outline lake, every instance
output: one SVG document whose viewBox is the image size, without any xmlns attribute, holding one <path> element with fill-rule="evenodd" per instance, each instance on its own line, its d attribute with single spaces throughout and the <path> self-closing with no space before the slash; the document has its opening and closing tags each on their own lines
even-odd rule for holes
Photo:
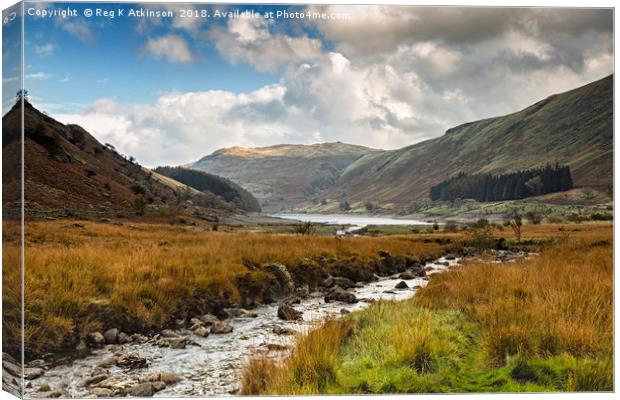
<svg viewBox="0 0 620 400">
<path fill-rule="evenodd" d="M 432 225 L 432 223 L 419 220 L 409 219 L 402 219 L 390 217 L 386 217 L 363 215 L 329 214 L 303 214 L 281 213 L 271 215 L 274 217 L 299 221 L 308 222 L 322 223 L 330 225 L 348 225 L 347 232 L 351 232 L 362 228 L 369 225 L 422 225 L 427 226 Z"/>
</svg>

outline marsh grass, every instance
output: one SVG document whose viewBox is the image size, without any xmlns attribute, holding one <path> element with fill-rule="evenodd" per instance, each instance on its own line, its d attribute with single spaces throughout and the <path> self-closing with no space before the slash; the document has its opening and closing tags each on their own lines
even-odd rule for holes
<svg viewBox="0 0 620 400">
<path fill-rule="evenodd" d="M 252 362 L 244 377 L 244 394 L 343 393 L 514 392 L 575 391 L 613 391 L 613 259 L 612 234 L 610 225 L 592 225 L 588 227 L 536 225 L 530 232 L 537 232 L 534 239 L 524 229 L 524 240 L 529 240 L 551 238 L 540 255 L 512 263 L 496 264 L 485 262 L 473 262 L 436 276 L 411 300 L 395 303 L 379 302 L 366 309 L 346 316 L 352 327 L 352 336 L 343 338 L 330 329 L 319 329 L 310 334 L 322 340 L 301 340 L 291 356 L 279 364 L 272 360 L 259 359 Z M 292 373 L 298 362 L 298 350 L 310 359 L 314 354 L 330 361 L 328 384 L 304 382 L 303 389 Z M 270 378 L 261 385 L 254 385 L 258 365 L 270 371 Z M 315 352 L 321 343 L 343 343 Z"/>
<path fill-rule="evenodd" d="M 129 223 L 123 226 L 82 221 L 28 221 L 25 228 L 25 354 L 30 358 L 49 352 L 71 349 L 82 336 L 95 330 L 117 327 L 128 332 L 146 333 L 161 328 L 175 319 L 211 310 L 219 305 L 239 302 L 240 294 L 236 282 L 237 277 L 248 272 L 247 263 L 258 265 L 277 262 L 290 266 L 302 260 L 317 257 L 375 259 L 381 249 L 396 255 L 411 255 L 415 257 L 438 256 L 449 246 L 436 243 L 424 243 L 405 236 L 385 238 L 343 238 L 234 232 L 207 232 L 198 228 L 159 224 Z M 4 265 L 19 265 L 19 226 L 4 225 Z M 5 269 L 3 302 L 6 310 L 19 310 L 19 296 L 15 296 L 15 282 L 19 282 L 19 268 Z M 18 326 L 6 325 L 5 341 L 18 349 Z M 260 272 L 255 272 L 253 277 L 260 280 Z"/>
</svg>

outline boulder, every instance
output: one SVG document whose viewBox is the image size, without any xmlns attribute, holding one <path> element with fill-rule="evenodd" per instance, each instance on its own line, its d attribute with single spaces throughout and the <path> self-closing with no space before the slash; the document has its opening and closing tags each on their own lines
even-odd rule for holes
<svg viewBox="0 0 620 400">
<path fill-rule="evenodd" d="M 42 368 L 35 367 L 33 368 L 24 368 L 24 378 L 28 380 L 31 380 L 36 379 L 44 375 L 44 369 Z"/>
<path fill-rule="evenodd" d="M 276 263 L 263 266 L 263 270 L 273 275 L 277 280 L 279 284 L 281 294 L 285 295 L 293 293 L 295 286 L 294 282 L 287 268 L 281 264 Z"/>
<path fill-rule="evenodd" d="M 407 271 L 398 275 L 399 280 L 400 279 L 407 280 L 415 279 L 416 277 L 416 276 L 413 272 L 409 271 Z"/>
<path fill-rule="evenodd" d="M 185 349 L 185 348 L 188 343 L 186 338 L 182 337 L 177 337 L 175 338 L 168 338 L 167 340 L 169 344 L 169 347 L 173 349 Z"/>
<path fill-rule="evenodd" d="M 38 392 L 47 392 L 51 391 L 51 388 L 49 384 L 48 383 L 44 383 L 39 387 Z"/>
<path fill-rule="evenodd" d="M 156 372 L 148 374 L 144 378 L 144 380 L 150 382 L 155 382 L 159 381 L 163 382 L 168 385 L 174 384 L 179 382 L 183 379 L 181 375 L 175 373 L 161 372 Z"/>
<path fill-rule="evenodd" d="M 209 336 L 209 329 L 208 329 L 203 326 L 201 326 L 194 330 L 194 334 L 199 335 L 197 336 L 205 337 Z"/>
<path fill-rule="evenodd" d="M 87 386 L 94 385 L 107 379 L 108 379 L 109 375 L 105 374 L 103 374 L 99 375 L 93 376 L 85 380 L 83 386 Z"/>
<path fill-rule="evenodd" d="M 105 340 L 106 345 L 107 344 L 115 344 L 118 342 L 119 330 L 116 328 L 113 328 L 106 330 L 103 335 Z"/>
<path fill-rule="evenodd" d="M 146 359 L 141 357 L 135 353 L 129 353 L 121 356 L 117 359 L 116 364 L 119 367 L 125 369 L 133 369 L 142 368 L 146 367 L 148 363 Z"/>
<path fill-rule="evenodd" d="M 356 297 L 353 293 L 348 292 L 339 287 L 337 287 L 330 292 L 324 297 L 325 302 L 338 301 L 348 303 L 355 303 L 358 301 Z"/>
<path fill-rule="evenodd" d="M 157 382 L 152 382 L 153 389 L 157 392 L 162 390 L 166 388 L 166 384 L 164 382 L 160 381 L 155 381 Z"/>
<path fill-rule="evenodd" d="M 131 341 L 131 337 L 125 333 L 124 332 L 120 332 L 118 335 L 118 343 L 121 344 L 125 344 L 130 342 Z"/>
<path fill-rule="evenodd" d="M 113 394 L 112 390 L 107 388 L 98 387 L 90 390 L 90 394 L 95 397 L 98 397 L 109 398 L 113 396 Z"/>
<path fill-rule="evenodd" d="M 226 322 L 219 321 L 215 323 L 214 323 L 211 328 L 211 333 L 216 334 L 224 334 L 229 333 L 233 331 L 233 326 L 230 324 Z"/>
<path fill-rule="evenodd" d="M 205 314 L 199 317 L 199 321 L 200 321 L 206 325 L 212 325 L 220 321 L 219 320 L 216 316 L 215 316 L 211 314 Z"/>
<path fill-rule="evenodd" d="M 395 288 L 398 289 L 408 289 L 409 287 L 405 281 L 401 281 L 395 285 Z"/>
<path fill-rule="evenodd" d="M 146 382 L 133 386 L 128 392 L 129 395 L 135 397 L 149 397 L 153 396 L 156 391 L 155 388 L 151 382 Z"/>
<path fill-rule="evenodd" d="M 103 347 L 105 344 L 105 339 L 103 335 L 99 332 L 92 332 L 94 333 L 89 333 L 86 338 L 87 342 L 91 347 L 98 348 Z"/>
<path fill-rule="evenodd" d="M 160 334 L 161 336 L 167 338 L 176 338 L 180 336 L 178 333 L 172 330 L 168 329 L 165 329 L 160 332 Z"/>
<path fill-rule="evenodd" d="M 277 334 L 278 335 L 291 335 L 295 333 L 295 331 L 291 329 L 284 327 L 279 326 L 275 326 L 273 329 L 273 333 Z"/>
<path fill-rule="evenodd" d="M 338 286 L 344 289 L 355 288 L 356 284 L 350 279 L 342 277 L 330 277 L 323 282 L 323 286 L 327 287 Z"/>
<path fill-rule="evenodd" d="M 279 306 L 277 312 L 277 316 L 281 319 L 288 321 L 293 321 L 300 320 L 304 319 L 302 317 L 303 313 L 294 309 L 294 308 L 288 305 L 284 304 Z"/>
</svg>

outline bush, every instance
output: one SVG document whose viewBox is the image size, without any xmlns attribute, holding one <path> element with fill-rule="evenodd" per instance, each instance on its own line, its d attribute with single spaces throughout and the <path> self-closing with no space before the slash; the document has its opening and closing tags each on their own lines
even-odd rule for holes
<svg viewBox="0 0 620 400">
<path fill-rule="evenodd" d="M 350 211 L 351 209 L 351 207 L 348 201 L 344 200 L 340 202 L 339 207 L 341 211 Z"/>
<path fill-rule="evenodd" d="M 542 219 L 543 218 L 541 214 L 535 211 L 529 211 L 526 213 L 526 217 L 529 222 L 536 225 L 541 223 Z"/>
<path fill-rule="evenodd" d="M 444 225 L 444 231 L 449 232 L 457 232 L 458 230 L 458 226 L 455 221 L 446 221 Z"/>
</svg>

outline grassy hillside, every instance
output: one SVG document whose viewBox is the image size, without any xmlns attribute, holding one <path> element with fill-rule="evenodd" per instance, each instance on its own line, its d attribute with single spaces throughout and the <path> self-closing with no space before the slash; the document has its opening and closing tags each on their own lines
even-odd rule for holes
<svg viewBox="0 0 620 400">
<path fill-rule="evenodd" d="M 325 143 L 310 145 L 282 145 L 260 148 L 244 148 L 236 147 L 219 150 L 203 158 L 191 165 L 192 168 L 204 171 L 228 178 L 246 189 L 259 199 L 262 208 L 272 212 L 289 208 L 299 203 L 318 199 L 318 194 L 334 186 L 343 169 L 362 156 L 377 151 L 365 147 L 338 143 Z"/>
<path fill-rule="evenodd" d="M 102 144 L 80 126 L 61 123 L 35 109 L 29 102 L 24 101 L 24 183 L 25 209 L 28 217 L 106 216 L 133 215 L 144 210 L 174 210 L 178 212 L 203 212 L 228 214 L 236 209 L 236 205 L 223 201 L 219 204 L 207 204 L 208 198 L 203 194 L 179 182 L 160 176 L 141 166 L 131 157 L 122 155 L 110 144 Z M 21 155 L 21 108 L 18 102 L 3 118 L 3 209 L 7 217 L 15 214 L 20 206 L 20 175 L 11 171 L 20 171 Z M 192 200 L 192 206 L 187 208 L 186 200 Z"/>
<path fill-rule="evenodd" d="M 612 184 L 613 134 L 613 75 L 603 79 L 565 93 L 551 96 L 517 113 L 468 123 L 448 130 L 444 136 L 401 149 L 366 155 L 347 167 L 339 179 L 338 184 L 330 193 L 334 198 L 343 195 L 352 200 L 366 199 L 384 202 L 405 203 L 415 199 L 427 198 L 430 187 L 447 178 L 460 172 L 474 173 L 500 173 L 530 168 L 556 162 L 569 166 L 576 187 L 606 187 Z"/>
</svg>

